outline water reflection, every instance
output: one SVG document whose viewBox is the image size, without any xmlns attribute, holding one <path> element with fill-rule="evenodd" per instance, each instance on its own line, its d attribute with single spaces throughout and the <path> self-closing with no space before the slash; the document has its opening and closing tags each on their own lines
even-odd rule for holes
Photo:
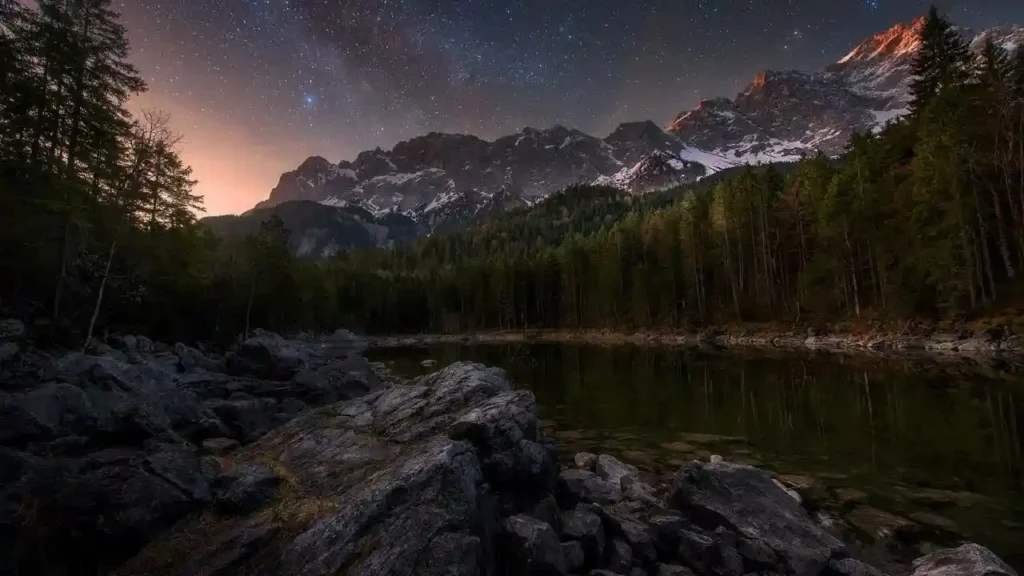
<svg viewBox="0 0 1024 576">
<path fill-rule="evenodd" d="M 654 472 L 672 473 L 682 461 L 715 453 L 785 473 L 799 473 L 829 480 L 830 485 L 852 487 L 867 493 L 872 503 L 907 514 L 938 508 L 964 536 L 989 545 L 1018 565 L 1024 558 L 1024 466 L 1020 425 L 1024 414 L 1024 381 L 1004 374 L 991 375 L 910 364 L 905 361 L 874 361 L 869 367 L 861 360 L 814 356 L 777 358 L 631 347 L 612 348 L 541 344 L 506 346 L 451 346 L 376 351 L 374 355 L 405 375 L 426 371 L 418 362 L 431 357 L 443 365 L 454 360 L 475 360 L 506 368 L 519 385 L 533 389 L 541 412 L 562 451 L 589 450 L 616 453 Z"/>
</svg>

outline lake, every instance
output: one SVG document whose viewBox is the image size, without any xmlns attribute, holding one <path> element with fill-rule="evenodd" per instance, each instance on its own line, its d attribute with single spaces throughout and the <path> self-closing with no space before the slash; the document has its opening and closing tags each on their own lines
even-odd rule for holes
<svg viewBox="0 0 1024 576">
<path fill-rule="evenodd" d="M 542 420 L 564 458 L 577 451 L 608 452 L 665 478 L 687 460 L 716 454 L 777 472 L 811 477 L 845 501 L 844 510 L 884 510 L 929 526 L 939 526 L 948 539 L 953 533 L 990 547 L 1020 571 L 1024 563 L 1024 373 L 1013 374 L 1008 366 L 998 367 L 827 355 L 757 356 L 679 349 L 551 344 L 451 345 L 371 350 L 368 356 L 406 377 L 422 374 L 458 360 L 471 360 L 505 368 L 517 385 L 534 391 Z M 438 362 L 432 369 L 420 365 L 427 358 Z"/>
</svg>

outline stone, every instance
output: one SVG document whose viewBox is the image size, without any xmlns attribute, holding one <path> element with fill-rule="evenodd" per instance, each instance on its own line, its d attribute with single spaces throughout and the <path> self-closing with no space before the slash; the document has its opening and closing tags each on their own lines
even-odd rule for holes
<svg viewBox="0 0 1024 576">
<path fill-rule="evenodd" d="M 221 456 L 229 453 L 240 447 L 239 442 L 229 438 L 220 437 L 203 440 L 201 446 L 204 453 L 216 456 Z"/>
<path fill-rule="evenodd" d="M 943 549 L 914 560 L 912 576 L 1017 576 L 1016 572 L 985 547 L 972 543 L 967 543 L 957 548 Z"/>
<path fill-rule="evenodd" d="M 566 573 L 565 559 L 557 536 L 550 525 L 524 515 L 517 515 L 505 519 L 501 525 L 501 531 L 497 540 L 497 562 L 507 573 L 514 574 L 557 575 Z"/>
<path fill-rule="evenodd" d="M 913 527 L 914 523 L 907 519 L 869 506 L 860 506 L 847 514 L 845 518 L 847 522 L 874 541 L 886 539 L 891 537 L 901 530 L 906 530 Z"/>
<path fill-rule="evenodd" d="M 242 342 L 236 351 L 228 355 L 226 366 L 228 373 L 237 376 L 249 376 L 269 380 L 289 380 L 307 366 L 307 356 L 299 342 L 287 340 L 276 334 L 264 331 L 255 331 L 253 335 Z"/>
<path fill-rule="evenodd" d="M 222 369 L 221 364 L 207 357 L 200 351 L 194 348 L 189 347 L 180 342 L 175 344 L 173 348 L 174 354 L 178 356 L 179 360 L 179 367 L 182 372 L 192 372 L 198 370 L 203 370 L 213 372 L 217 372 Z"/>
<path fill-rule="evenodd" d="M 802 504 L 803 500 L 799 493 L 795 490 L 790 488 L 777 479 L 772 479 L 773 482 L 781 489 L 794 499 L 798 504 Z"/>
<path fill-rule="evenodd" d="M 845 506 L 864 503 L 868 500 L 868 495 L 862 491 L 853 488 L 843 487 L 835 490 L 836 501 L 841 505 Z"/>
<path fill-rule="evenodd" d="M 629 544 L 622 539 L 614 538 L 610 544 L 610 551 L 608 557 L 607 569 L 613 572 L 624 574 L 628 574 L 631 570 L 633 562 L 632 550 Z"/>
<path fill-rule="evenodd" d="M 4 319 L 0 319 L 0 342 L 19 341 L 26 337 L 26 328 L 23 322 L 17 319 L 9 318 Z"/>
<path fill-rule="evenodd" d="M 253 442 L 261 437 L 276 425 L 273 416 L 276 412 L 276 404 L 273 400 L 264 398 L 259 399 L 243 395 L 239 397 L 233 396 L 233 400 L 212 399 L 203 402 L 201 407 L 214 415 L 232 431 L 232 436 L 244 444 Z"/>
<path fill-rule="evenodd" d="M 670 564 L 658 564 L 655 571 L 655 576 L 696 576 L 690 568 L 682 566 Z"/>
<path fill-rule="evenodd" d="M 578 506 L 576 509 L 562 513 L 561 520 L 563 538 L 580 542 L 585 553 L 587 562 L 595 565 L 604 555 L 606 538 L 601 519 L 598 515 L 591 512 L 584 506 Z"/>
<path fill-rule="evenodd" d="M 562 508 L 573 508 L 576 503 L 583 502 L 602 504 L 613 504 L 621 501 L 622 495 L 620 487 L 598 477 L 595 473 L 584 470 L 570 469 L 562 472 L 558 478 L 556 495 Z"/>
<path fill-rule="evenodd" d="M 0 365 L 16 357 L 20 351 L 20 348 L 18 344 L 14 342 L 0 342 Z"/>
<path fill-rule="evenodd" d="M 461 361 L 410 383 L 377 389 L 362 397 L 329 405 L 302 414 L 231 454 L 231 462 L 264 466 L 286 479 L 272 501 L 273 517 L 285 527 L 262 546 L 273 553 L 248 555 L 232 565 L 233 574 L 378 575 L 478 576 L 487 572 L 496 552 L 558 571 L 565 568 L 562 547 L 555 530 L 546 523 L 519 513 L 511 523 L 502 516 L 510 504 L 521 503 L 527 511 L 550 493 L 538 480 L 551 472 L 540 469 L 516 471 L 517 478 L 533 480 L 521 486 L 491 484 L 483 470 L 500 462 L 534 463 L 526 455 L 545 445 L 532 411 L 533 400 L 525 390 L 514 390 L 503 371 Z M 223 536 L 240 523 L 256 523 L 268 513 L 267 506 L 250 514 L 225 517 L 229 521 L 209 522 L 198 516 L 178 524 L 166 537 L 146 548 L 119 571 L 125 575 L 176 573 L 175 557 L 195 555 L 195 573 L 204 573 L 232 550 Z M 316 355 L 309 353 L 311 369 L 316 367 Z"/>
<path fill-rule="evenodd" d="M 229 472 L 221 475 L 214 480 L 215 488 L 215 496 L 214 505 L 218 511 L 230 514 L 248 514 L 258 510 L 274 498 L 283 479 L 279 475 L 262 466 L 245 465 L 237 467 Z"/>
<path fill-rule="evenodd" d="M 594 454 L 586 452 L 580 452 L 575 454 L 574 459 L 574 464 L 576 468 L 593 472 L 598 457 Z"/>
<path fill-rule="evenodd" d="M 827 565 L 829 558 L 846 550 L 838 539 L 824 531 L 794 499 L 775 484 L 766 472 L 750 467 L 725 462 L 707 463 L 696 461 L 682 466 L 673 480 L 671 501 L 683 514 L 691 517 L 694 522 L 707 528 L 723 527 L 749 540 L 761 540 L 781 558 L 788 571 L 798 576 L 816 574 Z"/>
<path fill-rule="evenodd" d="M 636 479 L 639 475 L 639 470 L 632 465 L 628 465 L 609 455 L 603 454 L 597 457 L 595 464 L 595 472 L 599 477 L 613 485 L 621 488 L 622 479 L 627 477 Z"/>
<path fill-rule="evenodd" d="M 429 368 L 433 367 L 437 365 L 437 361 L 432 359 L 427 359 L 420 362 L 421 366 Z"/>
<path fill-rule="evenodd" d="M 824 573 L 825 576 L 885 576 L 882 572 L 872 566 L 858 560 L 852 558 L 832 559 Z"/>
<path fill-rule="evenodd" d="M 626 576 L 625 574 L 609 570 L 601 569 L 596 570 L 591 570 L 589 573 L 590 576 Z"/>
<path fill-rule="evenodd" d="M 566 542 L 562 542 L 561 545 L 565 569 L 570 573 L 579 571 L 585 565 L 586 557 L 582 543 L 578 541 L 570 541 Z"/>
<path fill-rule="evenodd" d="M 676 536 L 679 543 L 677 556 L 688 565 L 696 570 L 698 574 L 711 574 L 713 569 L 722 564 L 718 548 L 715 543 L 708 536 L 688 530 L 681 529 Z"/>
<path fill-rule="evenodd" d="M 786 487 L 795 491 L 800 497 L 803 505 L 810 510 L 817 510 L 829 497 L 827 489 L 816 479 L 808 476 L 796 475 L 779 475 L 778 478 Z"/>
<path fill-rule="evenodd" d="M 630 476 L 624 476 L 621 481 L 623 498 L 644 503 L 654 506 L 664 506 L 664 503 L 656 496 L 654 488 L 640 480 Z"/>
<path fill-rule="evenodd" d="M 954 534 L 959 533 L 959 529 L 956 523 L 948 518 L 928 511 L 917 511 L 907 515 L 909 519 L 921 525 L 929 528 Z"/>
<path fill-rule="evenodd" d="M 528 515 L 534 518 L 547 523 L 553 527 L 557 532 L 561 532 L 561 513 L 553 494 L 548 494 L 530 508 Z"/>
</svg>

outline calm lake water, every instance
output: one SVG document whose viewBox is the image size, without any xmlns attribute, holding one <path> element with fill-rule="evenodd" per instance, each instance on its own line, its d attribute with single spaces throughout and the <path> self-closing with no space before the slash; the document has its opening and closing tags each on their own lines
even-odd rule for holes
<svg viewBox="0 0 1024 576">
<path fill-rule="evenodd" d="M 534 391 L 545 427 L 565 456 L 579 450 L 612 453 L 655 473 L 670 474 L 684 461 L 713 454 L 789 474 L 815 477 L 831 488 L 854 488 L 866 494 L 869 505 L 900 514 L 930 513 L 952 522 L 964 537 L 987 545 L 1020 569 L 1024 562 L 1024 374 L 1014 375 L 1007 369 L 951 367 L 896 360 L 811 356 L 757 357 L 662 348 L 574 346 L 561 344 L 461 345 L 371 350 L 370 358 L 387 363 L 396 373 L 407 377 L 429 372 L 456 360 L 471 360 L 505 368 L 518 385 Z M 438 367 L 426 368 L 419 363 L 427 359 L 437 360 Z"/>
</svg>

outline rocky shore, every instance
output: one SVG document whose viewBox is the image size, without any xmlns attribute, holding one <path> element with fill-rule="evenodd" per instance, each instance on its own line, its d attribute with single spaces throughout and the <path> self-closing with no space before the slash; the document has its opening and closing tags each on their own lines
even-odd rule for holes
<svg viewBox="0 0 1024 576">
<path fill-rule="evenodd" d="M 959 358 L 992 358 L 1024 356 L 1024 336 L 994 331 L 975 333 L 933 333 L 926 335 L 908 335 L 882 332 L 861 334 L 845 333 L 822 334 L 810 329 L 802 333 L 787 331 L 764 331 L 751 329 L 732 332 L 710 331 L 695 333 L 626 332 L 545 330 L 529 331 L 501 331 L 464 334 L 426 334 L 376 337 L 369 340 L 372 346 L 385 348 L 445 344 L 493 344 L 539 342 L 615 345 L 623 344 L 690 347 L 736 348 L 825 352 L 839 354 L 864 354 L 906 357 L 921 356 Z"/>
<path fill-rule="evenodd" d="M 560 464 L 537 419 L 532 393 L 515 389 L 502 370 L 461 362 L 411 381 L 398 381 L 360 356 L 367 342 L 343 330 L 325 338 L 291 339 L 258 332 L 222 357 L 181 345 L 169 346 L 130 336 L 116 338 L 86 354 L 47 355 L 24 348 L 19 330 L 5 328 L 0 344 L 17 348 L 0 362 L 0 550 L 3 574 L 62 574 L 499 575 L 743 576 L 753 574 L 876 576 L 882 574 L 809 513 L 798 494 L 759 469 L 713 458 L 683 464 L 666 487 L 654 488 L 638 469 L 607 455 L 578 454 L 571 463 Z M 898 570 L 916 576 L 964 574 L 1015 576 L 1015 572 L 984 547 L 966 544 L 933 552 Z"/>
</svg>

